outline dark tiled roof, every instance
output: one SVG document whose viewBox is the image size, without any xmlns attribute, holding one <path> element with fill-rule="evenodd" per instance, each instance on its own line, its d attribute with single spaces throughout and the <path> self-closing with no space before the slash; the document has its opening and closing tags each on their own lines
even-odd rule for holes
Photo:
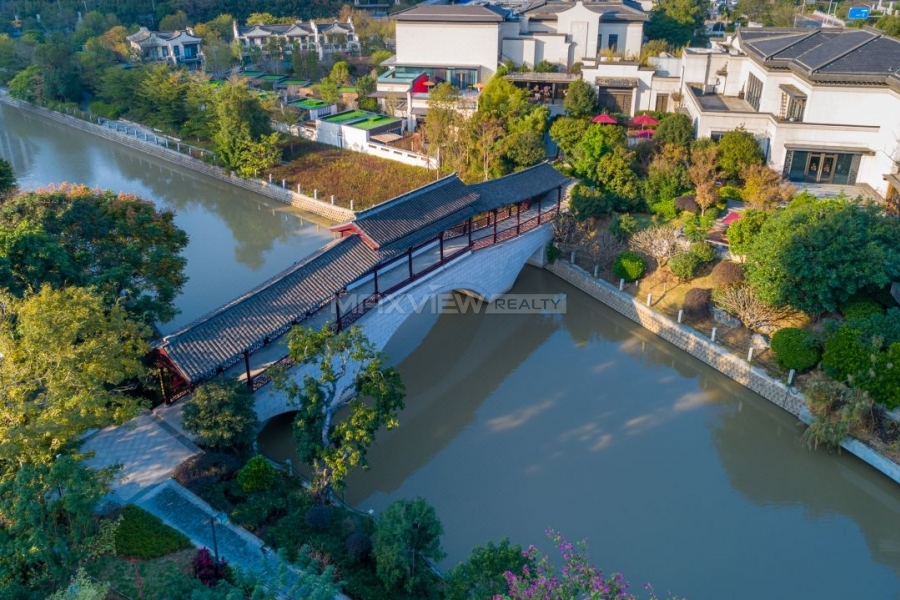
<svg viewBox="0 0 900 600">
<path fill-rule="evenodd" d="M 807 30 L 774 29 L 740 30 L 741 47 L 750 55 L 770 67 L 786 67 L 810 80 L 831 83 L 887 84 L 889 76 L 900 68 L 900 41 L 874 29 L 832 30 L 817 30 L 811 33 Z"/>
<path fill-rule="evenodd" d="M 266 339 L 273 340 L 288 330 L 296 320 L 314 312 L 332 299 L 334 293 L 361 276 L 378 263 L 381 257 L 377 252 L 373 251 L 357 236 L 349 236 L 333 242 L 308 259 L 293 266 L 237 299 L 163 339 L 161 346 L 170 358 L 190 381 L 203 380 L 215 374 L 218 367 L 227 368 L 240 360 L 245 349 L 254 350 L 263 345 Z"/>
<path fill-rule="evenodd" d="M 480 197 L 476 203 L 476 209 L 478 213 L 484 212 L 537 197 L 561 186 L 565 187 L 573 181 L 559 172 L 548 163 L 545 162 L 514 174 L 501 178 L 473 185 L 469 188 L 478 193 Z"/>
<path fill-rule="evenodd" d="M 417 6 L 409 10 L 398 13 L 395 17 L 397 21 L 407 22 L 501 22 L 505 19 L 506 11 L 491 5 L 484 6 L 478 5 L 428 5 L 426 6 Z"/>
<path fill-rule="evenodd" d="M 593 12 L 601 14 L 601 22 L 638 21 L 647 21 L 649 17 L 638 4 L 625 0 L 620 2 L 610 1 L 590 2 L 583 2 L 584 7 Z M 556 19 L 558 13 L 571 9 L 575 6 L 575 2 L 560 0 L 537 0 L 518 12 L 526 14 L 531 18 L 539 19 L 543 18 Z"/>
<path fill-rule="evenodd" d="M 461 222 L 470 216 L 470 207 L 478 197 L 463 183 L 454 174 L 426 186 L 357 214 L 354 224 L 364 235 L 379 247 L 383 247 L 401 240 L 408 246 L 414 245 L 417 241 L 410 241 L 421 237 L 422 229 L 451 217 Z"/>
</svg>

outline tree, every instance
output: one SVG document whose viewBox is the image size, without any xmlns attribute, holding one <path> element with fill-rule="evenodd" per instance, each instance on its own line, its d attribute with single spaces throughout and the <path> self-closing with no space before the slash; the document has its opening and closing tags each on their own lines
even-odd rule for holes
<svg viewBox="0 0 900 600">
<path fill-rule="evenodd" d="M 185 404 L 183 412 L 183 424 L 185 429 L 202 437 L 207 445 L 213 449 L 225 451 L 231 450 L 239 454 L 243 454 L 252 447 L 258 422 L 254 406 L 253 393 L 244 385 L 231 381 L 224 383 L 212 382 L 199 387 L 192 395 L 190 401 Z"/>
<path fill-rule="evenodd" d="M 446 600 L 477 600 L 494 597 L 507 590 L 505 572 L 520 573 L 525 565 L 533 569 L 533 562 L 523 554 L 522 548 L 517 544 L 511 544 L 508 538 L 504 538 L 497 546 L 492 541 L 483 546 L 477 546 L 473 549 L 465 562 L 459 564 L 448 573 L 445 595 Z"/>
<path fill-rule="evenodd" d="M 756 239 L 764 224 L 770 216 L 764 212 L 750 209 L 743 212 L 738 220 L 731 223 L 727 229 L 727 238 L 731 253 L 737 256 L 745 256 Z"/>
<path fill-rule="evenodd" d="M 453 160 L 448 160 L 448 152 L 457 139 L 458 122 L 460 117 L 458 110 L 460 99 L 460 91 L 449 82 L 444 82 L 434 87 L 429 94 L 428 101 L 428 111 L 423 132 L 427 146 L 428 154 L 434 157 L 439 172 L 446 163 L 453 164 Z"/>
<path fill-rule="evenodd" d="M 113 472 L 91 470 L 70 455 L 63 455 L 48 463 L 25 463 L 13 470 L 7 470 L 0 482 L 0 523 L 0 585 L 20 584 L 36 592 L 45 591 L 43 598 L 68 579 L 78 566 L 101 551 L 109 549 L 109 541 L 114 533 L 114 525 L 104 525 L 97 517 L 96 510 L 101 500 L 110 490 Z"/>
<path fill-rule="evenodd" d="M 701 216 L 705 215 L 706 210 L 714 206 L 719 202 L 720 198 L 714 183 L 710 182 L 706 182 L 697 186 L 695 196 L 695 201 L 701 210 Z"/>
<path fill-rule="evenodd" d="M 160 20 L 159 27 L 160 31 L 168 31 L 183 30 L 189 27 L 190 23 L 187 16 L 184 11 L 178 10 L 176 13 L 167 15 Z"/>
<path fill-rule="evenodd" d="M 66 288 L 57 292 L 45 286 L 40 292 L 20 300 L 7 296 L 2 298 L 3 312 L 0 324 L 0 374 L 4 383 L 0 408 L 0 464 L 17 464 L 26 461 L 48 461 L 61 450 L 78 440 L 88 430 L 126 421 L 136 414 L 140 402 L 124 385 L 146 373 L 141 361 L 149 349 L 144 340 L 149 332 L 142 326 L 129 319 L 124 309 L 117 305 L 109 306 L 102 297 L 90 290 L 79 288 Z"/>
<path fill-rule="evenodd" d="M 776 207 L 779 203 L 790 201 L 796 193 L 796 188 L 789 184 L 785 184 L 779 174 L 763 165 L 748 165 L 741 170 L 741 177 L 744 181 L 743 197 L 749 207 L 758 210 L 770 210 Z"/>
<path fill-rule="evenodd" d="M 777 212 L 767 219 L 747 253 L 747 280 L 763 300 L 771 304 L 786 304 L 812 314 L 836 310 L 838 306 L 861 291 L 882 289 L 900 277 L 900 249 L 896 242 L 900 237 L 900 222 L 882 212 L 879 207 L 840 198 L 816 200 L 798 198 L 785 209 Z"/>
<path fill-rule="evenodd" d="M 16 74 L 8 83 L 9 94 L 14 98 L 30 102 L 34 102 L 43 98 L 43 77 L 39 65 L 31 65 Z"/>
<path fill-rule="evenodd" d="M 339 87 L 348 86 L 350 85 L 351 79 L 349 68 L 347 63 L 343 61 L 338 61 L 333 66 L 329 75 L 330 79 Z"/>
<path fill-rule="evenodd" d="M 212 39 L 203 44 L 204 64 L 206 71 L 216 78 L 221 78 L 236 62 L 231 46 L 227 43 L 217 39 Z"/>
<path fill-rule="evenodd" d="M 597 99 L 596 92 L 593 87 L 582 79 L 577 79 L 570 84 L 566 95 L 563 102 L 563 108 L 569 116 L 575 118 L 592 116 L 595 110 Z"/>
<path fill-rule="evenodd" d="M 185 260 L 180 253 L 187 243 L 187 235 L 174 224 L 174 214 L 167 210 L 158 211 L 152 203 L 132 195 L 91 189 L 84 186 L 64 185 L 20 193 L 0 206 L 0 255 L 8 261 L 5 271 L 0 267 L 0 276 L 15 293 L 35 292 L 45 284 L 60 285 L 92 286 L 106 296 L 108 304 L 115 303 L 146 324 L 169 321 L 176 313 L 173 302 L 187 279 L 183 273 Z"/>
<path fill-rule="evenodd" d="M 584 134 L 578 148 L 578 156 L 575 166 L 578 173 L 583 176 L 593 179 L 595 175 L 596 165 L 600 158 L 618 148 L 627 151 L 627 138 L 624 131 L 621 127 L 614 127 L 595 124 L 590 126 Z"/>
<path fill-rule="evenodd" d="M 778 321 L 789 314 L 789 310 L 782 306 L 773 306 L 762 301 L 749 285 L 739 284 L 717 289 L 713 293 L 713 300 L 716 305 L 740 320 L 744 326 L 753 331 L 767 331 L 775 328 Z"/>
<path fill-rule="evenodd" d="M 670 226 L 658 226 L 649 228 L 636 232 L 631 238 L 629 244 L 632 249 L 655 259 L 660 267 L 665 266 L 669 258 L 682 251 L 678 239 L 677 230 Z"/>
<path fill-rule="evenodd" d="M 4 33 L 0 33 L 0 84 L 4 85 L 14 77 L 20 70 L 26 66 L 19 54 L 16 44 L 8 34 Z"/>
<path fill-rule="evenodd" d="M 334 334 L 327 326 L 318 332 L 310 328 L 295 327 L 287 336 L 289 355 L 294 361 L 308 366 L 317 373 L 316 377 L 306 374 L 300 382 L 282 377 L 276 384 L 299 409 L 293 427 L 299 458 L 313 470 L 313 489 L 319 494 L 328 494 L 332 488 L 340 489 L 351 468 L 358 466 L 367 467 L 367 449 L 374 441 L 376 432 L 383 426 L 390 429 L 398 425 L 397 414 L 404 406 L 405 389 L 397 371 L 385 365 L 385 360 L 357 326 Z M 335 418 L 344 408 L 349 414 L 340 420 Z"/>
<path fill-rule="evenodd" d="M 727 177 L 734 178 L 738 176 L 744 168 L 750 165 L 763 165 L 765 158 L 761 148 L 753 135 L 741 127 L 726 133 L 718 141 L 719 157 L 719 166 L 721 170 Z"/>
<path fill-rule="evenodd" d="M 648 168 L 643 193 L 645 200 L 652 209 L 654 204 L 671 201 L 685 192 L 691 187 L 686 166 L 686 151 L 680 146 L 674 144 L 664 143 L 654 157 Z"/>
<path fill-rule="evenodd" d="M 0 202 L 9 197 L 16 191 L 17 181 L 11 164 L 0 156 Z"/>
<path fill-rule="evenodd" d="M 318 92 L 322 100 L 329 104 L 339 104 L 342 98 L 339 88 L 339 84 L 328 75 L 320 80 Z"/>
<path fill-rule="evenodd" d="M 260 168 L 260 162 L 263 169 L 271 165 L 275 155 L 266 155 L 263 151 L 261 157 L 257 156 L 263 149 L 257 144 L 272 133 L 268 113 L 262 105 L 257 94 L 248 89 L 246 82 L 233 77 L 218 89 L 215 101 L 215 131 L 213 138 L 218 159 L 228 168 L 238 170 L 246 177 L 254 175 Z"/>
<path fill-rule="evenodd" d="M 402 499 L 391 503 L 378 519 L 373 540 L 373 554 L 376 564 L 376 571 L 379 579 L 389 591 L 401 589 L 414 597 L 426 596 L 430 588 L 434 588 L 434 576 L 423 559 L 438 561 L 444 558 L 445 554 L 441 548 L 440 537 L 445 533 L 433 507 L 424 499 L 420 497 L 413 500 Z"/>
<path fill-rule="evenodd" d="M 705 184 L 715 184 L 718 167 L 718 150 L 716 146 L 711 144 L 695 144 L 690 153 L 690 163 L 688 167 L 688 172 L 691 182 L 698 187 Z"/>
<path fill-rule="evenodd" d="M 689 116 L 679 113 L 666 114 L 661 120 L 654 133 L 654 140 L 658 143 L 663 144 L 667 143 L 676 145 L 687 148 L 694 138 L 694 130 L 693 123 Z"/>
<path fill-rule="evenodd" d="M 618 207 L 623 210 L 628 210 L 637 208 L 636 204 L 639 196 L 639 180 L 634 170 L 634 153 L 622 147 L 618 147 L 603 155 L 597 160 L 594 170 L 592 179 L 597 182 L 603 191 L 618 198 Z"/>
<path fill-rule="evenodd" d="M 370 75 L 364 75 L 356 79 L 355 85 L 357 92 L 358 105 L 361 109 L 374 111 L 378 111 L 377 99 L 368 97 L 376 88 L 376 81 Z"/>
<path fill-rule="evenodd" d="M 34 57 L 34 63 L 40 70 L 43 84 L 41 94 L 43 98 L 50 100 L 76 101 L 80 100 L 82 93 L 78 71 L 78 64 L 67 40 L 60 34 L 55 33 L 48 37 L 46 43 L 36 46 Z"/>
<path fill-rule="evenodd" d="M 563 117 L 559 117 L 553 123 L 550 129 L 550 137 L 554 140 L 565 155 L 567 160 L 574 161 L 577 159 L 577 150 L 584 135 L 587 130 L 591 125 L 588 119 L 583 118 Z"/>
<path fill-rule="evenodd" d="M 879 29 L 880 29 L 890 36 L 900 37 L 900 15 L 888 16 L 890 15 L 884 15 L 878 19 L 874 26 Z"/>
<path fill-rule="evenodd" d="M 106 600 L 110 591 L 110 583 L 98 582 L 88 576 L 84 569 L 80 567 L 69 583 L 48 597 L 48 600 Z"/>
</svg>

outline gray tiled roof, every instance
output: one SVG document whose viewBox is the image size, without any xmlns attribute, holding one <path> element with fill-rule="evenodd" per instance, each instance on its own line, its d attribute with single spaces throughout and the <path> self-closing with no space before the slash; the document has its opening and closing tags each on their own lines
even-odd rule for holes
<svg viewBox="0 0 900 600">
<path fill-rule="evenodd" d="M 380 248 L 402 240 L 408 247 L 418 242 L 411 240 L 421 237 L 417 232 L 447 218 L 455 218 L 458 223 L 470 216 L 471 206 L 478 197 L 457 177 L 452 175 L 357 214 L 354 224 L 362 233 Z"/>
<path fill-rule="evenodd" d="M 334 293 L 364 274 L 378 263 L 381 257 L 377 252 L 373 251 L 356 235 L 336 240 L 305 261 L 298 263 L 237 299 L 164 338 L 160 346 L 190 381 L 198 381 L 213 376 L 218 368 L 227 368 L 240 360 L 245 349 L 252 351 L 262 346 L 267 338 L 273 340 L 288 330 L 294 322 L 317 310 L 332 299 Z"/>
<path fill-rule="evenodd" d="M 812 81 L 840 83 L 886 84 L 889 76 L 900 68 L 900 41 L 873 29 L 831 30 L 817 30 L 811 33 L 807 30 L 774 29 L 748 30 L 743 29 L 739 32 L 742 47 L 747 53 L 771 67 L 786 67 Z"/>
<path fill-rule="evenodd" d="M 472 4 L 468 5 L 421 5 L 396 14 L 395 20 L 402 22 L 501 22 L 505 19 L 506 11 L 490 5 L 484 6 Z"/>
<path fill-rule="evenodd" d="M 475 213 L 510 204 L 545 193 L 554 187 L 567 184 L 570 180 L 545 163 L 509 176 L 473 186 L 466 186 L 455 175 L 446 177 L 407 194 L 357 214 L 354 225 L 379 246 L 373 250 L 360 235 L 351 235 L 335 240 L 307 259 L 294 265 L 235 300 L 167 336 L 157 344 L 188 380 L 196 384 L 241 361 L 244 350 L 252 352 L 287 332 L 293 324 L 316 312 L 329 303 L 335 294 L 379 265 L 390 261 L 417 244 L 435 238 L 437 234 L 463 222 Z"/>
<path fill-rule="evenodd" d="M 583 2 L 584 7 L 593 12 L 601 14 L 601 22 L 638 21 L 647 21 L 649 17 L 638 4 L 625 0 L 620 2 L 611 1 Z M 574 7 L 576 3 L 564 0 L 537 0 L 522 10 L 518 11 L 536 19 L 545 18 L 555 19 L 558 13 L 568 10 Z"/>
<path fill-rule="evenodd" d="M 478 193 L 480 197 L 476 204 L 476 211 L 480 213 L 517 203 L 539 196 L 561 186 L 567 187 L 573 180 L 563 175 L 548 163 L 545 162 L 505 177 L 473 185 L 469 188 Z"/>
</svg>

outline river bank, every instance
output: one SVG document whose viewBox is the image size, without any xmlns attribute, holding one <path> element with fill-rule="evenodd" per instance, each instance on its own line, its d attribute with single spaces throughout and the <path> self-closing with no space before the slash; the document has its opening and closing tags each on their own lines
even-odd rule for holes
<svg viewBox="0 0 900 600">
<path fill-rule="evenodd" d="M 219 167 L 206 163 L 201 159 L 183 154 L 177 150 L 158 143 L 159 138 L 154 138 L 154 142 L 137 137 L 137 129 L 134 136 L 130 135 L 127 129 L 123 132 L 105 127 L 99 123 L 87 121 L 24 101 L 12 98 L 5 89 L 0 88 L 0 102 L 28 112 L 78 129 L 167 161 L 267 197 L 277 201 L 336 222 L 350 221 L 355 215 L 354 211 L 330 204 L 269 182 L 241 178 Z"/>
</svg>

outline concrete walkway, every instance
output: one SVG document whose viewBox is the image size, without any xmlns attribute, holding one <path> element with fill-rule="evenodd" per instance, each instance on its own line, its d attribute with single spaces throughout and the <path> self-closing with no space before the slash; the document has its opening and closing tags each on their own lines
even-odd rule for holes
<svg viewBox="0 0 900 600">
<path fill-rule="evenodd" d="M 113 500 L 122 503 L 132 501 L 148 491 L 154 486 L 170 478 L 175 467 L 194 454 L 200 452 L 199 448 L 177 430 L 153 413 L 146 411 L 122 426 L 105 428 L 89 436 L 82 445 L 82 452 L 94 451 L 95 456 L 86 463 L 90 466 L 98 469 L 120 464 L 122 468 L 113 484 Z"/>
</svg>

